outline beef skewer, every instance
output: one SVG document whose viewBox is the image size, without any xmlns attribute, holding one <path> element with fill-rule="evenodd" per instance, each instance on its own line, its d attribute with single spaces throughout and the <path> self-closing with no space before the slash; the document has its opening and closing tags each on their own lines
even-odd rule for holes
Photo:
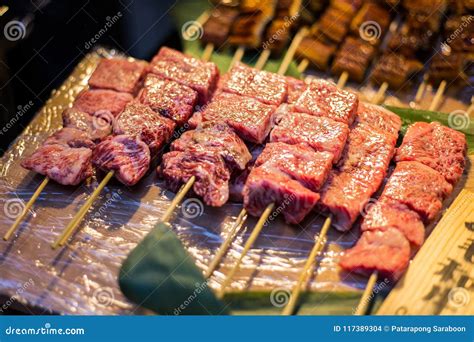
<svg viewBox="0 0 474 342">
<path fill-rule="evenodd" d="M 76 172 L 82 173 L 82 167 L 74 169 L 73 166 L 79 162 L 73 160 L 65 164 L 60 160 L 68 157 L 67 149 L 71 149 L 78 157 L 79 150 L 74 150 L 75 147 L 93 148 L 94 144 L 90 140 L 98 141 L 111 133 L 111 121 L 115 112 L 121 110 L 126 103 L 132 99 L 132 95 L 136 90 L 146 65 L 142 62 L 133 62 L 122 59 L 111 59 L 103 62 L 100 67 L 102 77 L 93 77 L 90 81 L 91 86 L 98 89 L 91 91 L 83 91 L 78 97 L 78 101 L 74 103 L 74 107 L 63 111 L 63 129 L 55 133 L 28 159 L 23 162 L 23 166 L 31 170 L 38 172 L 47 176 L 39 185 L 26 205 L 22 213 L 16 219 L 3 238 L 7 240 L 12 236 L 51 178 L 60 184 L 69 185 L 75 185 L 81 182 L 83 177 Z M 50 145 L 63 145 L 64 148 L 54 147 Z M 80 144 L 81 139 L 84 146 L 74 146 Z M 87 164 L 87 160 L 81 159 Z M 46 163 L 46 167 L 40 166 Z M 109 106 L 112 112 L 108 111 Z"/>
<path fill-rule="evenodd" d="M 53 244 L 53 248 L 64 245 L 82 220 L 94 201 L 114 174 L 123 183 L 127 185 L 134 185 L 139 179 L 143 177 L 150 165 L 149 148 L 156 153 L 171 136 L 172 128 L 165 122 L 161 125 L 160 121 L 167 121 L 171 123 L 174 129 L 174 121 L 179 124 L 185 123 L 191 114 L 196 103 L 206 104 L 217 84 L 218 69 L 214 64 L 205 63 L 200 65 L 196 59 L 188 57 L 172 49 L 162 48 L 152 61 L 148 75 L 139 96 L 140 103 L 133 104 L 134 108 L 124 110 L 120 115 L 126 115 L 130 120 L 123 120 L 125 127 L 118 125 L 114 128 L 115 133 L 121 134 L 126 133 L 136 137 L 131 142 L 128 135 L 117 135 L 110 139 L 103 141 L 96 149 L 97 153 L 94 158 L 94 162 L 108 173 L 84 205 Z M 127 174 L 130 169 L 137 172 L 130 179 Z M 184 108 L 179 107 L 176 103 L 184 103 Z M 152 145 L 156 139 L 160 139 L 156 146 Z M 163 117 L 168 115 L 172 120 Z M 165 128 L 171 128 L 168 133 Z"/>
<path fill-rule="evenodd" d="M 454 184 L 458 181 L 462 174 L 465 166 L 465 160 L 466 140 L 463 134 L 435 122 L 430 124 L 424 123 L 415 123 L 409 127 L 402 144 L 398 150 L 395 159 L 397 167 L 390 178 L 379 202 L 370 209 L 361 228 L 369 233 L 372 229 L 375 233 L 379 228 L 388 229 L 387 223 L 400 230 L 412 246 L 413 254 L 423 242 L 423 223 L 429 223 L 441 209 L 443 200 L 451 191 Z M 417 167 L 425 172 L 429 172 L 428 179 L 422 180 L 419 175 L 415 182 L 422 183 L 418 196 L 431 196 L 430 210 L 419 204 L 414 204 L 409 201 L 393 206 L 390 201 L 400 202 L 401 198 L 392 187 L 397 184 L 395 179 L 400 179 L 404 183 L 410 183 L 410 180 L 405 181 L 402 171 L 396 171 L 404 168 L 409 170 L 409 166 L 413 168 Z M 356 315 L 363 315 L 366 311 L 373 288 L 381 271 L 388 272 L 374 265 L 366 287 L 355 312 Z M 393 213 L 398 216 L 404 215 L 406 228 L 401 228 L 390 217 Z M 408 265 L 410 251 L 401 266 L 394 266 L 401 274 Z M 435 190 L 440 191 L 435 195 L 428 193 Z M 432 183 L 439 184 L 438 189 L 434 188 Z M 408 187 L 416 188 L 415 184 L 408 184 Z M 348 269 L 355 266 L 348 266 L 344 260 Z M 413 193 L 416 201 L 417 193 Z M 356 251 L 357 246 L 352 250 Z M 450 162 L 446 163 L 447 158 Z"/>
</svg>

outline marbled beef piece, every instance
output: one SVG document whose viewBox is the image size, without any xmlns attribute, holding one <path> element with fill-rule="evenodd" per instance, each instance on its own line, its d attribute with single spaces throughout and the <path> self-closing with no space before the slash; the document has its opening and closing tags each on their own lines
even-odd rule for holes
<svg viewBox="0 0 474 342">
<path fill-rule="evenodd" d="M 313 208 L 318 201 L 320 196 L 316 193 L 304 187 L 301 183 L 282 173 L 274 172 L 261 167 L 252 169 L 248 177 L 243 191 L 244 205 L 249 214 L 256 217 L 260 216 L 269 204 L 275 203 L 275 209 L 279 208 L 287 223 L 294 224 L 300 223 Z"/>
<path fill-rule="evenodd" d="M 371 79 L 375 84 L 380 85 L 385 82 L 389 84 L 393 89 L 398 90 L 402 88 L 413 80 L 415 75 L 419 72 L 423 70 L 423 65 L 417 60 L 413 58 L 408 58 L 401 55 L 394 54 L 393 52 L 388 52 L 381 56 L 374 68 L 371 75 Z"/>
<path fill-rule="evenodd" d="M 111 90 L 93 89 L 91 90 L 84 90 L 77 96 L 73 104 L 73 108 L 76 110 L 82 111 L 92 115 L 98 111 L 103 110 L 109 110 L 115 118 L 124 108 L 127 103 L 133 100 L 133 96 L 131 94 L 118 92 Z"/>
<path fill-rule="evenodd" d="M 83 147 L 93 149 L 95 146 L 94 142 L 91 140 L 90 136 L 87 132 L 79 130 L 74 128 L 70 128 L 66 127 L 59 130 L 46 139 L 43 145 L 53 145 L 55 144 L 67 146 L 73 148 L 78 148 Z"/>
<path fill-rule="evenodd" d="M 324 117 L 350 125 L 355 119 L 357 112 L 359 100 L 356 94 L 340 89 L 333 83 L 325 80 L 318 79 L 311 82 L 295 104 L 295 109 L 299 112 L 307 113 L 312 115 Z"/>
<path fill-rule="evenodd" d="M 177 192 L 181 185 L 186 183 L 193 175 L 197 178 L 193 186 L 194 192 L 201 197 L 207 205 L 218 207 L 223 205 L 227 202 L 229 195 L 229 186 L 230 172 L 221 156 L 213 151 L 199 151 L 190 152 L 174 151 L 164 154 L 162 164 L 158 169 L 158 173 L 165 179 L 168 188 L 173 191 Z"/>
<path fill-rule="evenodd" d="M 198 102 L 198 92 L 187 86 L 170 80 L 166 80 L 153 74 L 148 74 L 144 82 L 144 87 L 141 91 L 139 97 L 140 102 L 148 106 L 158 113 L 175 121 L 178 126 L 182 126 L 186 123 L 193 113 L 194 109 Z"/>
<path fill-rule="evenodd" d="M 145 174 L 149 168 L 150 164 L 150 151 L 147 145 L 141 140 L 125 135 L 120 135 L 109 137 L 97 145 L 93 152 L 92 163 L 98 168 L 106 172 L 113 171 L 118 180 L 125 185 L 132 186 L 136 184 Z"/>
<path fill-rule="evenodd" d="M 360 126 L 365 126 L 377 130 L 382 133 L 387 135 L 388 134 L 393 136 L 396 141 L 397 139 L 402 125 L 402 121 L 400 117 L 394 113 L 380 106 L 364 102 L 360 102 L 359 104 L 357 116 L 355 120 L 355 125 Z"/>
<path fill-rule="evenodd" d="M 202 114 L 202 121 L 223 121 L 233 128 L 240 137 L 245 140 L 256 143 L 263 143 L 271 128 L 276 107 L 264 104 L 252 98 L 228 93 L 218 93 L 213 99 L 205 108 Z"/>
<path fill-rule="evenodd" d="M 228 73 L 223 76 L 222 80 L 219 84 L 219 88 L 223 91 L 253 98 L 266 104 L 277 106 L 283 103 L 287 96 L 287 85 L 285 77 L 277 74 L 265 71 L 261 71 L 250 67 L 242 63 L 236 63 Z"/>
<path fill-rule="evenodd" d="M 354 247 L 346 251 L 340 260 L 339 265 L 346 271 L 360 273 L 369 276 L 375 271 L 378 271 L 381 277 L 388 277 L 389 279 L 396 280 L 400 277 L 409 265 L 410 255 L 410 246 L 409 242 L 399 230 L 393 228 L 389 228 L 385 230 L 368 231 L 364 232 Z"/>
<path fill-rule="evenodd" d="M 199 103 L 204 104 L 209 101 L 217 85 L 219 78 L 219 71 L 216 65 L 210 62 L 204 62 L 198 59 L 191 57 L 180 52 L 166 47 L 162 47 L 156 56 L 152 60 L 150 67 L 151 72 L 158 75 L 163 78 L 171 80 L 187 86 L 198 92 L 199 96 Z"/>
<path fill-rule="evenodd" d="M 425 223 L 431 220 L 438 214 L 442 207 L 442 201 L 452 192 L 452 185 L 446 181 L 442 175 L 433 169 L 418 162 L 399 162 L 387 183 L 382 195 L 406 205 L 412 210 L 418 213 Z"/>
<path fill-rule="evenodd" d="M 112 126 L 114 117 L 108 110 L 99 110 L 92 115 L 82 111 L 77 110 L 73 108 L 68 108 L 62 112 L 63 126 L 65 127 L 74 128 L 86 132 L 93 141 L 99 141 L 112 133 Z"/>
<path fill-rule="evenodd" d="M 277 124 L 272 131 L 270 137 L 270 141 L 275 142 L 283 142 L 289 144 L 305 144 L 317 151 L 324 151 L 332 153 L 334 157 L 332 162 L 336 163 L 340 158 L 346 142 L 349 132 L 349 128 L 346 124 L 323 117 L 312 116 L 308 114 L 293 112 L 287 112 L 284 114 L 280 115 Z"/>
<path fill-rule="evenodd" d="M 170 139 L 173 133 L 175 127 L 175 123 L 169 119 L 160 115 L 147 106 L 137 102 L 130 102 L 119 115 L 114 122 L 113 131 L 115 135 L 122 135 L 124 134 L 141 140 L 147 144 L 150 149 L 151 156 L 156 156 L 158 153 Z"/>
<path fill-rule="evenodd" d="M 92 150 L 84 147 L 72 148 L 65 144 L 45 144 L 37 149 L 32 155 L 21 162 L 21 166 L 25 168 L 43 175 L 56 182 L 63 185 L 77 185 L 92 175 L 92 166 L 91 164 Z"/>
<path fill-rule="evenodd" d="M 395 159 L 397 161 L 416 161 L 428 166 L 437 171 L 451 184 L 455 184 L 461 177 L 465 167 L 466 139 L 464 134 L 435 122 L 430 123 L 418 122 L 411 125 L 406 132 L 402 145 L 398 149 Z"/>
<path fill-rule="evenodd" d="M 194 130 L 188 131 L 183 133 L 180 138 L 172 142 L 171 149 L 178 151 L 187 151 L 191 152 L 198 151 L 213 151 L 221 156 L 225 160 L 228 167 L 231 171 L 238 170 L 244 170 L 252 157 L 246 145 L 228 125 L 222 122 L 203 122 Z"/>
<path fill-rule="evenodd" d="M 256 216 L 260 215 L 269 204 L 273 203 L 279 208 L 288 223 L 300 223 L 312 209 L 319 199 L 318 191 L 326 179 L 331 169 L 333 154 L 326 152 L 317 152 L 305 145 L 292 145 L 279 142 L 275 143 L 268 143 L 258 158 L 248 177 L 243 190 L 244 206 L 250 214 Z"/>
<path fill-rule="evenodd" d="M 392 228 L 399 230 L 411 244 L 414 250 L 418 249 L 423 244 L 425 235 L 425 229 L 422 221 L 419 215 L 403 204 L 385 197 L 381 197 L 379 201 L 369 207 L 365 214 L 365 218 L 361 227 L 362 231 L 385 231 Z"/>
<path fill-rule="evenodd" d="M 103 58 L 89 79 L 89 86 L 93 88 L 106 89 L 115 90 L 113 91 L 135 94 L 139 87 L 141 78 L 147 66 L 147 63 L 143 61 L 132 61 L 122 58 L 117 58 L 107 59 Z"/>
<path fill-rule="evenodd" d="M 226 43 L 229 36 L 230 31 L 235 20 L 239 14 L 239 10 L 236 8 L 228 6 L 219 5 L 211 11 L 209 19 L 204 23 L 203 28 L 203 35 L 201 41 L 205 43 L 212 43 L 218 48 L 222 47 Z"/>
<path fill-rule="evenodd" d="M 294 104 L 305 90 L 307 85 L 306 84 L 303 80 L 301 80 L 288 76 L 287 75 L 286 80 L 288 87 L 288 93 L 286 103 L 290 104 Z"/>
<path fill-rule="evenodd" d="M 350 79 L 360 83 L 364 80 L 365 74 L 376 53 L 376 48 L 364 40 L 352 37 L 347 37 L 342 46 L 337 53 L 331 70 L 333 74 L 339 77 L 343 72 L 347 72 Z"/>
</svg>

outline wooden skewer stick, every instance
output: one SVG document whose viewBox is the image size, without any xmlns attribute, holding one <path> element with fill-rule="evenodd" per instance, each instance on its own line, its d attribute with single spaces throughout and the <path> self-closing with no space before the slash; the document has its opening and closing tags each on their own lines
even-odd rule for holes
<svg viewBox="0 0 474 342">
<path fill-rule="evenodd" d="M 472 96 L 471 99 L 471 104 L 467 110 L 467 114 L 469 118 L 470 117 L 473 115 L 474 111 L 474 96 Z"/>
<path fill-rule="evenodd" d="M 220 263 L 222 258 L 223 258 L 237 233 L 245 222 L 247 213 L 245 209 L 242 209 L 236 220 L 233 225 L 228 234 L 225 240 L 221 245 L 219 249 L 214 257 L 205 273 L 205 278 L 209 278 Z"/>
<path fill-rule="evenodd" d="M 299 297 L 303 288 L 303 285 L 306 285 L 309 280 L 311 274 L 313 269 L 315 260 L 320 251 L 324 248 L 325 244 L 324 241 L 326 237 L 328 231 L 331 225 L 332 218 L 330 216 L 326 218 L 320 233 L 309 255 L 302 271 L 295 286 L 292 291 L 289 301 L 282 313 L 282 315 L 290 315 L 294 313 L 295 308 L 298 303 Z"/>
<path fill-rule="evenodd" d="M 416 104 L 420 103 L 420 102 L 423 97 L 427 86 L 428 74 L 426 74 L 423 76 L 423 80 L 422 82 L 417 90 L 414 100 L 415 105 Z"/>
<path fill-rule="evenodd" d="M 229 66 L 229 70 L 230 69 L 236 64 L 234 63 L 240 62 L 243 57 L 245 53 L 245 47 L 241 46 L 239 46 L 235 52 L 233 57 Z"/>
<path fill-rule="evenodd" d="M 283 60 L 277 72 L 280 75 L 284 75 L 286 72 L 293 59 L 295 53 L 297 49 L 304 37 L 308 34 L 309 30 L 307 27 L 303 27 L 295 36 L 287 51 Z"/>
<path fill-rule="evenodd" d="M 378 272 L 374 271 L 371 275 L 369 279 L 365 289 L 359 301 L 359 303 L 354 313 L 354 315 L 361 316 L 359 315 L 364 315 L 371 300 L 372 293 L 378 277 Z"/>
<path fill-rule="evenodd" d="M 214 50 L 214 45 L 215 44 L 211 43 L 206 44 L 206 45 L 201 58 L 204 61 L 208 62 L 210 59 Z"/>
<path fill-rule="evenodd" d="M 309 65 L 309 61 L 308 59 L 304 59 L 298 64 L 297 68 L 298 72 L 303 73 L 304 73 L 307 68 Z"/>
<path fill-rule="evenodd" d="M 264 49 L 260 55 L 255 65 L 255 68 L 259 70 L 262 70 L 267 62 L 271 54 L 271 50 L 269 49 Z"/>
<path fill-rule="evenodd" d="M 60 246 L 63 246 L 71 236 L 78 226 L 94 202 L 97 198 L 113 176 L 114 172 L 110 170 L 101 182 L 88 199 L 76 214 L 62 233 L 52 245 L 52 248 L 55 249 Z"/>
<path fill-rule="evenodd" d="M 13 224 L 6 233 L 3 238 L 6 242 L 9 239 L 18 228 L 21 222 L 24 218 L 39 196 L 48 183 L 50 178 L 46 177 L 45 177 L 32 196 L 25 206 L 23 210 L 19 216 L 18 216 Z"/>
<path fill-rule="evenodd" d="M 443 97 L 444 93 L 446 89 L 447 83 L 444 79 L 440 84 L 433 100 L 429 108 L 430 111 L 435 111 L 438 109 Z"/>
<path fill-rule="evenodd" d="M 373 97 L 371 102 L 374 104 L 380 104 L 382 101 L 384 97 L 389 85 L 387 82 L 383 82 L 378 91 Z"/>
<path fill-rule="evenodd" d="M 245 257 L 259 235 L 264 226 L 266 221 L 272 212 L 274 207 L 274 203 L 270 203 L 266 208 L 260 217 L 250 236 L 246 242 L 242 251 L 239 258 L 232 269 L 227 275 L 217 295 L 219 298 L 223 298 L 226 289 L 230 284 L 235 274 L 239 269 L 244 257 Z"/>
<path fill-rule="evenodd" d="M 186 183 L 178 192 L 175 196 L 162 217 L 161 221 L 164 222 L 168 222 L 170 219 L 175 209 L 186 195 L 194 184 L 195 180 L 195 176 L 192 176 Z"/>
<path fill-rule="evenodd" d="M 347 83 L 349 77 L 349 73 L 346 71 L 344 71 L 340 76 L 337 83 L 337 86 L 342 89 L 343 88 L 344 88 L 346 83 Z"/>
</svg>

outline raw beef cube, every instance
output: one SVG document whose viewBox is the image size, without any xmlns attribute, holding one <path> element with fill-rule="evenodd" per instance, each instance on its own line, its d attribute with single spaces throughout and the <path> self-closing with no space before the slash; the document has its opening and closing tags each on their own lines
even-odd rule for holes
<svg viewBox="0 0 474 342">
<path fill-rule="evenodd" d="M 196 151 L 192 152 L 172 151 L 164 155 L 162 164 L 158 171 L 164 178 L 168 187 L 177 193 L 180 186 L 188 181 L 193 176 L 197 177 L 192 189 L 196 194 L 202 197 L 207 205 L 218 207 L 223 205 L 227 202 L 229 195 L 229 185 L 230 173 L 226 166 L 224 161 L 221 156 L 213 151 Z"/>
<path fill-rule="evenodd" d="M 21 166 L 25 168 L 41 174 L 58 183 L 64 185 L 77 185 L 91 176 L 93 172 L 91 162 L 92 150 L 84 147 L 76 148 L 72 148 L 63 144 L 48 144 L 40 147 L 29 157 L 25 159 L 21 162 Z"/>
<path fill-rule="evenodd" d="M 407 131 L 402 144 L 399 148 L 395 160 L 398 161 L 417 161 L 430 167 L 442 174 L 448 182 L 452 184 L 456 183 L 460 178 L 463 172 L 465 165 L 466 139 L 464 134 L 435 122 L 430 123 L 418 122 L 409 127 Z"/>
<path fill-rule="evenodd" d="M 150 164 L 150 151 L 148 147 L 143 141 L 124 135 L 119 135 L 109 137 L 97 145 L 93 152 L 93 156 L 92 161 L 94 165 L 105 172 L 114 171 L 117 179 L 125 185 L 132 186 L 136 184 L 145 174 L 149 168 Z"/>
<path fill-rule="evenodd" d="M 114 117 L 108 110 L 101 110 L 96 112 L 92 115 L 72 108 L 68 108 L 62 112 L 63 126 L 65 127 L 74 128 L 86 132 L 93 141 L 99 141 L 112 133 L 112 125 Z"/>
<path fill-rule="evenodd" d="M 425 231 L 424 226 L 419 215 L 415 212 L 411 210 L 404 204 L 382 197 L 379 201 L 369 207 L 369 208 L 366 212 L 365 218 L 361 226 L 362 231 L 371 231 L 378 230 L 383 231 L 394 228 L 400 231 L 412 245 L 416 250 L 424 243 Z"/>
<path fill-rule="evenodd" d="M 148 74 L 145 80 L 143 88 L 139 96 L 140 102 L 151 107 L 155 111 L 160 114 L 173 120 L 180 126 L 184 125 L 191 116 L 198 101 L 198 93 L 189 87 L 173 81 L 163 79 L 153 74 Z"/>
<path fill-rule="evenodd" d="M 282 173 L 276 172 L 272 172 L 262 167 L 252 169 L 249 175 L 243 191 L 244 203 L 245 209 L 253 216 L 260 216 L 267 206 L 272 203 L 275 203 L 275 212 L 282 212 L 287 223 L 294 224 L 300 223 L 304 218 L 313 208 L 319 199 L 319 195 L 303 186 L 297 181 Z"/>
<path fill-rule="evenodd" d="M 385 230 L 368 231 L 364 232 L 354 247 L 346 251 L 340 260 L 339 264 L 345 271 L 352 272 L 361 273 L 368 276 L 377 270 L 382 277 L 387 277 L 393 280 L 397 280 L 403 273 L 409 265 L 410 255 L 410 245 L 408 241 L 401 232 L 393 228 L 389 228 Z"/>
<path fill-rule="evenodd" d="M 324 183 L 331 169 L 333 156 L 330 152 L 317 152 L 305 145 L 291 145 L 279 142 L 268 143 L 263 151 L 255 162 L 255 167 L 260 167 L 266 169 L 270 173 L 272 172 L 283 173 L 295 180 L 299 182 L 306 187 L 313 191 L 318 191 Z"/>
<path fill-rule="evenodd" d="M 242 139 L 257 143 L 263 143 L 271 128 L 273 116 L 277 107 L 264 104 L 252 98 L 228 93 L 220 93 L 214 97 L 213 101 L 208 104 L 202 115 L 203 121 L 223 121 L 233 128 Z"/>
<path fill-rule="evenodd" d="M 352 129 L 350 133 L 341 158 L 336 166 L 339 170 L 351 173 L 356 177 L 363 176 L 359 180 L 364 181 L 368 184 L 372 184 L 380 185 L 387 173 L 388 167 L 395 152 L 395 141 L 392 136 L 383 134 L 366 127 L 359 126 Z"/>
<path fill-rule="evenodd" d="M 122 93 L 111 90 L 95 89 L 83 91 L 77 96 L 73 105 L 74 109 L 85 112 L 92 115 L 98 111 L 103 110 L 107 110 L 111 112 L 114 117 L 116 116 L 124 109 L 125 105 L 133 99 L 133 95 L 126 93 Z"/>
<path fill-rule="evenodd" d="M 89 133 L 74 128 L 70 128 L 66 127 L 59 130 L 46 139 L 43 145 L 50 145 L 57 144 L 75 148 L 83 147 L 93 149 L 95 146 L 94 142 L 90 138 Z"/>
<path fill-rule="evenodd" d="M 290 144 L 305 144 L 317 151 L 326 151 L 332 153 L 334 157 L 333 162 L 337 162 L 340 158 L 346 142 L 349 132 L 349 128 L 346 124 L 323 117 L 317 117 L 302 113 L 290 112 L 280 116 L 280 120 L 272 131 L 270 139 L 273 143 L 278 141 Z"/>
<path fill-rule="evenodd" d="M 304 91 L 306 88 L 306 83 L 302 80 L 297 79 L 287 76 L 286 81 L 288 85 L 288 93 L 286 102 L 289 104 L 295 104 L 298 99 Z"/>
<path fill-rule="evenodd" d="M 442 201 L 452 192 L 452 185 L 447 182 L 441 174 L 429 167 L 417 162 L 399 162 L 385 187 L 383 195 L 406 205 L 420 215 L 425 222 L 434 219 L 437 214 L 442 208 Z"/>
<path fill-rule="evenodd" d="M 214 151 L 219 154 L 226 162 L 231 171 L 236 170 L 244 170 L 252 157 L 246 145 L 228 125 L 222 122 L 213 122 L 209 121 L 201 124 L 194 130 L 185 132 L 177 139 L 172 143 L 171 149 L 179 151 Z"/>
<path fill-rule="evenodd" d="M 306 89 L 297 101 L 294 108 L 298 111 L 313 115 L 326 117 L 350 125 L 354 120 L 356 116 L 359 102 L 358 97 L 352 93 L 338 88 L 334 83 L 323 80 L 314 80 L 308 85 Z"/>
<path fill-rule="evenodd" d="M 102 59 L 89 80 L 89 86 L 93 88 L 107 89 L 134 94 L 135 94 L 139 87 L 141 78 L 147 66 L 147 63 L 142 61 L 131 61 L 121 58 L 114 58 L 112 59 Z"/>
<path fill-rule="evenodd" d="M 285 101 L 287 94 L 287 86 L 285 77 L 270 72 L 258 70 L 247 66 L 241 63 L 237 63 L 224 77 L 219 86 L 223 91 L 245 96 L 252 97 L 266 104 L 278 106 Z"/>
<path fill-rule="evenodd" d="M 201 61 L 198 59 L 185 55 L 178 51 L 163 46 L 153 59 L 151 63 L 150 71 L 162 77 L 185 85 L 197 91 L 199 95 L 199 103 L 203 104 L 209 101 L 217 85 L 219 78 L 219 71 L 217 67 L 214 63 Z"/>
<path fill-rule="evenodd" d="M 140 139 L 148 145 L 152 156 L 155 156 L 164 146 L 170 139 L 173 133 L 176 124 L 171 120 L 156 113 L 149 107 L 137 102 L 130 102 L 125 108 L 122 113 L 119 114 L 114 123 L 113 130 L 115 135 L 122 135 L 124 134 L 134 138 Z"/>
<path fill-rule="evenodd" d="M 355 177 L 353 173 L 337 171 L 332 171 L 326 183 L 321 191 L 321 197 L 320 208 L 324 211 L 329 211 L 333 215 L 332 224 L 335 228 L 341 231 L 348 231 L 362 212 L 376 190 L 375 186 L 359 179 L 364 177 Z M 366 178 L 371 178 L 367 176 Z"/>
<path fill-rule="evenodd" d="M 380 106 L 363 102 L 359 102 L 358 111 L 357 116 L 355 121 L 357 126 L 367 126 L 371 128 L 375 129 L 383 133 L 392 135 L 395 140 L 398 139 L 398 135 L 401 128 L 402 122 L 400 117 L 394 113 Z"/>
</svg>

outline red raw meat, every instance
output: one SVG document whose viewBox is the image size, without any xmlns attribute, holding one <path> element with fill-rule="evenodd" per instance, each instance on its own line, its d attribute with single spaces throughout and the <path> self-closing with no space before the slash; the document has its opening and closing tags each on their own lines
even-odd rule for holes
<svg viewBox="0 0 474 342">
<path fill-rule="evenodd" d="M 393 136 L 395 140 L 398 139 L 398 135 L 401 128 L 402 122 L 400 117 L 394 113 L 380 106 L 363 102 L 359 102 L 358 111 L 356 119 L 357 126 L 368 126 L 371 128 L 376 129 L 385 134 L 389 134 Z"/>
<path fill-rule="evenodd" d="M 195 130 L 184 132 L 181 137 L 173 142 L 171 148 L 172 150 L 193 152 L 194 151 L 213 151 L 220 155 L 226 162 L 231 171 L 236 170 L 244 170 L 252 157 L 246 145 L 238 136 L 227 124 L 220 122 L 209 122 L 201 123 Z"/>
<path fill-rule="evenodd" d="M 133 100 L 132 94 L 116 92 L 112 90 L 93 89 L 83 91 L 77 96 L 73 105 L 74 109 L 85 112 L 92 115 L 98 111 L 103 110 L 109 110 L 115 118 L 124 108 L 127 103 Z"/>
<path fill-rule="evenodd" d="M 340 260 L 339 264 L 345 271 L 360 273 L 368 276 L 377 270 L 382 277 L 387 277 L 393 280 L 397 280 L 403 273 L 409 265 L 410 255 L 410 245 L 408 241 L 401 232 L 393 228 L 389 228 L 383 231 L 378 230 L 374 231 L 367 231 L 363 233 L 355 246 L 344 253 Z"/>
<path fill-rule="evenodd" d="M 219 78 L 219 71 L 216 65 L 210 62 L 204 62 L 200 60 L 181 53 L 180 52 L 163 46 L 151 62 L 150 71 L 162 77 L 185 85 L 197 91 L 199 95 L 199 103 L 203 104 L 208 102 L 217 86 Z"/>
<path fill-rule="evenodd" d="M 464 134 L 435 122 L 430 123 L 418 122 L 409 127 L 407 131 L 402 144 L 399 148 L 395 160 L 398 161 L 416 161 L 428 166 L 442 174 L 449 183 L 454 184 L 461 178 L 465 165 L 466 139 Z"/>
<path fill-rule="evenodd" d="M 277 106 L 284 102 L 287 96 L 287 86 L 285 77 L 270 72 L 257 70 L 242 63 L 236 63 L 228 73 L 224 76 L 219 84 L 219 88 L 224 91 L 244 96 L 251 97 L 266 104 Z"/>
<path fill-rule="evenodd" d="M 193 176 L 197 177 L 192 189 L 196 194 L 202 197 L 207 205 L 218 207 L 223 205 L 227 202 L 229 195 L 229 186 L 230 172 L 226 166 L 222 157 L 213 151 L 201 151 L 191 152 L 174 151 L 164 154 L 162 164 L 158 171 L 164 178 L 168 187 L 177 193 L 180 186 L 188 181 Z"/>
<path fill-rule="evenodd" d="M 295 108 L 297 111 L 307 113 L 313 115 L 326 117 L 350 125 L 355 119 L 357 112 L 359 100 L 357 95 L 347 91 L 339 89 L 334 83 L 323 80 L 313 80 L 307 87 L 295 104 Z"/>
<path fill-rule="evenodd" d="M 180 126 L 185 124 L 192 115 L 198 100 L 198 93 L 189 87 L 173 81 L 163 79 L 153 74 L 148 74 L 145 80 L 143 88 L 139 96 L 140 102 L 149 106 L 158 113 L 173 120 Z"/>
<path fill-rule="evenodd" d="M 160 115 L 147 106 L 137 102 L 130 102 L 125 108 L 122 113 L 119 114 L 114 123 L 113 130 L 115 135 L 127 135 L 131 137 L 140 139 L 147 144 L 153 157 L 164 147 L 164 146 L 170 139 L 173 133 L 176 124 L 171 120 Z"/>
<path fill-rule="evenodd" d="M 123 92 L 135 94 L 139 87 L 141 78 L 147 66 L 147 63 L 143 61 L 132 61 L 120 58 L 107 59 L 103 58 L 89 79 L 89 86 L 93 88 L 107 89 L 114 90 L 118 92 Z"/>
<path fill-rule="evenodd" d="M 92 150 L 84 147 L 72 148 L 65 144 L 47 144 L 38 148 L 32 155 L 21 162 L 21 166 L 25 168 L 41 174 L 58 183 L 64 185 L 77 185 L 91 176 L 93 172 L 91 162 Z"/>
<path fill-rule="evenodd" d="M 441 174 L 429 167 L 417 162 L 399 162 L 389 179 L 385 187 L 383 195 L 408 206 L 412 210 L 418 213 L 425 222 L 433 220 L 442 207 L 442 201 L 452 192 L 452 185 L 447 182 Z"/>
<path fill-rule="evenodd" d="M 124 135 L 119 135 L 109 137 L 97 145 L 93 152 L 93 156 L 92 161 L 94 165 L 105 172 L 114 171 L 116 178 L 125 185 L 132 186 L 136 184 L 145 174 L 149 168 L 150 164 L 150 151 L 148 147 L 143 141 Z"/>
<path fill-rule="evenodd" d="M 289 144 L 305 144 L 317 151 L 326 151 L 332 153 L 334 157 L 334 162 L 338 161 L 344 148 L 349 132 L 348 126 L 344 124 L 327 118 L 312 116 L 307 114 L 292 112 L 287 112 L 286 115 L 281 115 L 277 124 L 272 131 L 270 137 L 270 141 L 275 142 L 279 141 Z"/>
<path fill-rule="evenodd" d="M 417 213 L 411 210 L 405 205 L 384 197 L 374 204 L 370 206 L 366 213 L 365 218 L 361 226 L 362 231 L 371 231 L 378 230 L 383 231 L 394 228 L 400 231 L 412 245 L 414 249 L 418 249 L 423 244 L 425 235 L 425 229 L 420 217 Z"/>
<path fill-rule="evenodd" d="M 305 145 L 291 145 L 279 142 L 268 143 L 258 158 L 255 163 L 255 167 L 261 167 L 271 172 L 283 173 L 296 180 L 309 189 L 315 192 L 319 190 L 324 183 L 331 169 L 333 154 L 326 152 L 317 152 Z"/>
<path fill-rule="evenodd" d="M 64 127 L 74 128 L 86 132 L 93 141 L 99 141 L 112 133 L 112 125 L 114 117 L 109 111 L 105 110 L 96 111 L 93 115 L 72 108 L 70 108 L 63 111 L 62 116 Z"/>
<path fill-rule="evenodd" d="M 74 148 L 87 147 L 85 148 L 93 149 L 95 146 L 94 142 L 90 138 L 89 133 L 74 128 L 70 128 L 66 127 L 59 130 L 46 139 L 43 145 L 50 145 L 57 144 L 66 146 Z"/>
<path fill-rule="evenodd" d="M 306 84 L 303 80 L 296 79 L 292 77 L 287 76 L 286 81 L 288 85 L 288 93 L 286 103 L 290 104 L 294 104 L 299 98 L 306 89 L 307 85 Z"/>
<path fill-rule="evenodd" d="M 277 107 L 264 104 L 252 98 L 228 93 L 218 93 L 213 99 L 205 108 L 202 114 L 202 121 L 223 121 L 233 128 L 242 139 L 257 143 L 263 143 L 271 128 L 273 116 Z"/>
</svg>

